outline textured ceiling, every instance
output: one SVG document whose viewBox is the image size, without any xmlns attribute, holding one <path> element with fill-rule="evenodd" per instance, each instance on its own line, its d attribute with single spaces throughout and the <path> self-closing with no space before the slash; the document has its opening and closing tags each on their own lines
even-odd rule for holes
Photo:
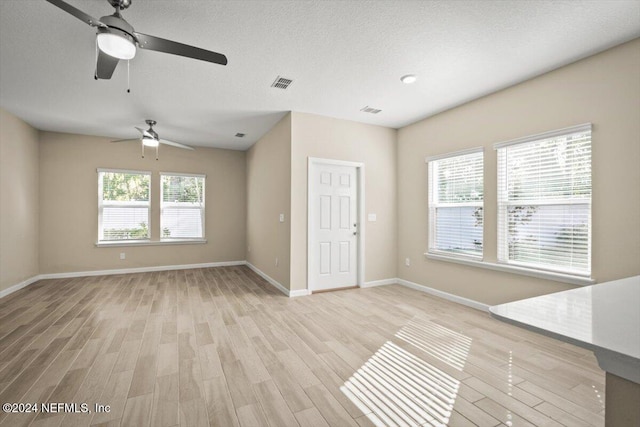
<svg viewBox="0 0 640 427">
<path fill-rule="evenodd" d="M 122 15 L 139 31 L 227 54 L 229 63 L 227 67 L 141 49 L 130 63 L 131 93 L 127 94 L 126 63 L 120 63 L 111 80 L 94 81 L 95 30 L 43 0 L 1 0 L 0 5 L 0 105 L 39 129 L 122 138 L 138 136 L 133 126 L 142 126 L 146 117 L 159 121 L 156 129 L 161 137 L 190 145 L 245 149 L 254 143 L 288 111 L 300 111 L 397 128 L 640 36 L 640 1 L 286 1 L 185 1 L 137 0 Z M 73 5 L 98 18 L 113 12 L 106 0 L 66 0 Z M 278 75 L 295 80 L 286 91 L 269 87 Z M 414 85 L 403 85 L 398 78 L 409 73 L 419 76 Z M 359 111 L 365 105 L 383 110 L 377 116 Z M 247 133 L 243 139 L 233 137 L 238 132 Z"/>
</svg>

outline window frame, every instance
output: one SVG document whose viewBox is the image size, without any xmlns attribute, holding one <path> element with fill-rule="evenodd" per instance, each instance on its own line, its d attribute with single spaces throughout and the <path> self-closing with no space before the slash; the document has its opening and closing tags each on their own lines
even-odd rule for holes
<svg viewBox="0 0 640 427">
<path fill-rule="evenodd" d="M 183 242 L 206 242 L 206 174 L 171 172 L 159 172 L 160 198 L 160 204 L 159 208 L 160 212 L 160 217 L 159 219 L 160 227 L 159 231 L 160 235 L 160 242 L 166 243 Z M 175 206 L 171 206 L 175 202 L 164 202 L 163 176 L 180 177 L 203 178 L 202 191 L 202 207 Z M 165 209 L 179 209 L 177 208 L 188 209 L 199 209 L 201 212 L 201 223 L 202 235 L 199 237 L 162 237 L 163 223 L 163 214 Z M 166 205 L 170 203 L 170 207 Z"/>
<path fill-rule="evenodd" d="M 497 221 L 496 225 L 497 235 L 497 262 L 502 265 L 547 273 L 565 275 L 590 279 L 592 274 L 592 207 L 593 193 L 592 168 L 590 176 L 591 185 L 589 189 L 589 196 L 580 198 L 556 198 L 552 199 L 538 198 L 525 198 L 514 201 L 508 199 L 508 187 L 509 177 L 506 170 L 506 164 L 502 165 L 501 150 L 508 150 L 508 147 L 526 144 L 531 144 L 554 138 L 564 137 L 579 133 L 589 133 L 589 152 L 592 160 L 592 123 L 578 125 L 542 133 L 494 144 L 494 149 L 497 153 L 497 174 L 496 178 L 497 188 Z M 553 206 L 584 205 L 588 206 L 587 229 L 587 270 L 585 271 L 565 266 L 555 266 L 550 264 L 530 263 L 510 259 L 509 242 L 509 206 Z M 501 176 L 504 176 L 504 182 L 501 182 Z M 504 155 L 507 156 L 507 152 L 503 151 Z M 502 166 L 505 170 L 501 171 Z"/>
<path fill-rule="evenodd" d="M 432 156 L 425 158 L 427 164 L 428 186 L 428 243 L 427 254 L 441 258 L 476 261 L 481 262 L 484 258 L 484 215 L 485 211 L 484 202 L 484 147 L 476 147 L 474 148 Z M 457 203 L 439 203 L 435 201 L 437 190 L 438 182 L 434 177 L 434 170 L 435 162 L 441 160 L 472 155 L 481 154 L 481 174 L 483 191 L 482 194 L 482 201 L 473 201 Z M 482 208 L 483 219 L 482 224 L 482 248 L 479 254 L 475 254 L 467 252 L 462 252 L 456 253 L 436 248 L 436 234 L 437 220 L 436 209 L 449 207 L 467 207 Z"/>
<path fill-rule="evenodd" d="M 152 197 L 151 193 L 152 179 L 152 171 L 147 171 L 109 168 L 97 168 L 98 184 L 98 228 L 97 245 L 121 245 L 141 243 L 146 243 L 151 241 L 151 207 Z M 122 204 L 112 207 L 123 208 L 138 208 L 147 206 L 147 238 L 125 239 L 116 239 L 104 240 L 103 216 L 104 208 L 109 206 L 109 203 L 104 203 L 103 173 L 113 173 L 148 176 L 149 182 L 149 196 L 147 202 L 131 202 L 128 204 Z"/>
</svg>

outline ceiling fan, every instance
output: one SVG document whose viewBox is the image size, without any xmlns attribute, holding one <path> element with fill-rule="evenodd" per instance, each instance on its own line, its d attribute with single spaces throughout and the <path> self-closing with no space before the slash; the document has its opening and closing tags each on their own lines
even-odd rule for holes
<svg viewBox="0 0 640 427">
<path fill-rule="evenodd" d="M 142 158 L 144 158 L 144 152 L 145 146 L 150 147 L 156 147 L 156 160 L 158 160 L 159 145 L 162 144 L 168 145 L 184 149 L 193 150 L 195 149 L 193 147 L 164 139 L 160 139 L 158 133 L 154 131 L 153 127 L 157 122 L 154 120 L 148 119 L 144 121 L 149 125 L 149 129 L 147 130 L 138 127 L 134 127 L 141 133 L 139 140 L 141 141 Z M 136 141 L 139 139 L 122 139 L 120 140 L 110 141 L 112 142 Z"/>
<path fill-rule="evenodd" d="M 111 15 L 103 16 L 98 20 L 62 0 L 45 0 L 93 27 L 97 27 L 97 45 L 99 49 L 95 75 L 95 79 L 110 79 L 120 59 L 127 60 L 132 59 L 136 53 L 136 46 L 140 48 L 173 54 L 223 65 L 227 65 L 227 58 L 223 54 L 137 32 L 121 15 L 119 11 L 128 8 L 133 0 L 107 0 L 111 6 L 115 8 L 115 12 Z"/>
</svg>

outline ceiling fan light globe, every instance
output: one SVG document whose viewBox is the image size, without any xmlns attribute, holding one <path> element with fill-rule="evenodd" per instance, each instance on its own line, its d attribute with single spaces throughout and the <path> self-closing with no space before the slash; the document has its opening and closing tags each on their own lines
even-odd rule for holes
<svg viewBox="0 0 640 427">
<path fill-rule="evenodd" d="M 150 147 L 156 147 L 159 145 L 159 141 L 155 139 L 151 138 L 146 138 L 146 137 L 142 139 L 143 146 L 144 145 Z"/>
<path fill-rule="evenodd" d="M 117 34 L 106 32 L 101 32 L 97 34 L 97 43 L 100 50 L 106 54 L 119 59 L 126 60 L 134 58 L 136 53 L 136 47 L 133 41 L 123 36 Z"/>
</svg>

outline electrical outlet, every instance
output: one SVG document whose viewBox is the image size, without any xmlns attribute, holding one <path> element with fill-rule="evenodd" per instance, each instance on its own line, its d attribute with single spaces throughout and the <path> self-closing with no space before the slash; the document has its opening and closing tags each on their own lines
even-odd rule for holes
<svg viewBox="0 0 640 427">
<path fill-rule="evenodd" d="M 278 266 L 279 264 L 279 260 L 276 256 L 275 261 L 275 266 Z"/>
<path fill-rule="evenodd" d="M 405 264 L 408 268 L 410 266 L 411 262 L 410 258 L 406 258 L 405 260 Z"/>
<path fill-rule="evenodd" d="M 121 252 L 120 255 L 120 260 L 125 260 L 126 258 L 126 254 L 125 252 Z"/>
<path fill-rule="evenodd" d="M 285 214 L 283 213 L 282 212 L 279 216 L 279 222 L 283 223 L 285 220 Z"/>
</svg>

